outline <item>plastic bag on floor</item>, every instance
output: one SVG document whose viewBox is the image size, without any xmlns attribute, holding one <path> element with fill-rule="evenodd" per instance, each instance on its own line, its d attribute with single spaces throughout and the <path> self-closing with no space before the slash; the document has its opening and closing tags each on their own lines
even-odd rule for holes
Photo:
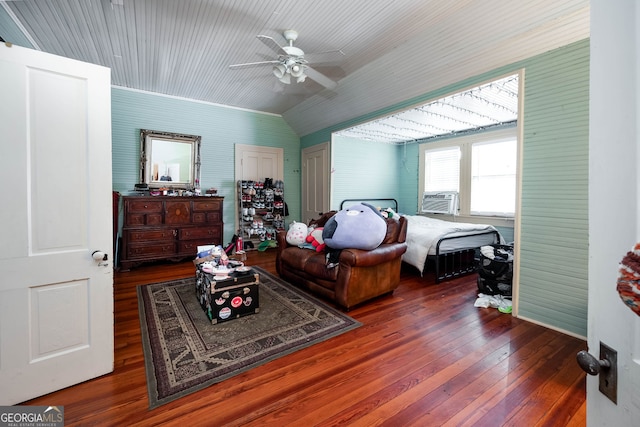
<svg viewBox="0 0 640 427">
<path fill-rule="evenodd" d="M 501 295 L 488 295 L 480 293 L 477 299 L 474 304 L 474 307 L 489 308 L 497 308 L 500 312 L 505 313 L 511 313 L 512 309 L 512 301 L 509 299 Z"/>
</svg>

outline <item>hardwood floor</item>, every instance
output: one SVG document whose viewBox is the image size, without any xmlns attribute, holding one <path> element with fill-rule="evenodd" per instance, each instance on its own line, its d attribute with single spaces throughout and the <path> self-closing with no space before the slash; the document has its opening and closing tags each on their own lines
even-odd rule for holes
<svg viewBox="0 0 640 427">
<path fill-rule="evenodd" d="M 584 341 L 500 313 L 495 309 L 475 308 L 476 290 L 475 275 L 436 285 L 428 274 L 423 278 L 409 268 L 403 270 L 401 284 L 392 296 L 384 297 L 350 311 L 349 315 L 362 322 L 363 326 L 340 336 L 281 358 L 203 390 L 149 411 L 136 293 L 138 285 L 194 275 L 192 262 L 138 267 L 130 272 L 115 273 L 115 369 L 113 373 L 25 403 L 31 405 L 64 405 L 66 425 L 145 426 L 157 425 L 212 426 L 270 425 L 319 426 L 343 425 L 366 426 L 464 426 L 582 426 L 586 425 L 585 376 L 575 361 L 575 353 L 587 347 Z M 248 264 L 260 266 L 275 273 L 275 250 L 250 252 Z"/>
</svg>

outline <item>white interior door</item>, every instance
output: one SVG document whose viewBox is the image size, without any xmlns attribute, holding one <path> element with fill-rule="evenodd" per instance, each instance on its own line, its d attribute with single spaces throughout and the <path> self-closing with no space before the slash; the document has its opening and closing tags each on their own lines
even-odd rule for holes
<svg viewBox="0 0 640 427">
<path fill-rule="evenodd" d="M 275 180 L 283 180 L 283 148 L 266 147 L 236 144 L 235 149 L 236 150 L 235 157 L 235 171 L 236 181 L 243 180 L 264 180 L 264 178 L 272 178 Z"/>
<path fill-rule="evenodd" d="M 43 53 L 35 50 L 0 44 L 0 153 L 0 182 L 5 183 L 0 211 L 0 223 L 3 227 L 0 251 L 0 405 L 15 404 L 113 371 L 113 300 L 111 178 L 111 126 L 110 69 Z M 91 257 L 95 250 L 103 250 L 109 260 L 99 263 Z"/>
<path fill-rule="evenodd" d="M 302 150 L 302 223 L 308 223 L 310 219 L 316 218 L 321 214 L 329 210 L 329 170 L 330 166 L 329 157 L 329 142 L 308 147 Z"/>
<path fill-rule="evenodd" d="M 235 178 L 236 182 L 243 180 L 250 180 L 257 181 L 266 178 L 273 178 L 273 180 L 284 180 L 284 150 L 280 148 L 256 146 L 251 145 L 235 144 Z M 237 191 L 236 190 L 235 211 L 235 229 L 239 229 L 239 216 L 238 211 L 239 203 Z"/>
<path fill-rule="evenodd" d="M 638 426 L 640 418 L 640 318 L 624 305 L 616 290 L 618 264 L 635 243 L 640 241 L 639 206 L 640 179 L 638 172 L 640 145 L 639 114 L 640 90 L 638 73 L 640 56 L 637 24 L 640 20 L 637 2 L 618 0 L 591 0 L 590 127 L 589 168 L 589 284 L 588 345 L 590 354 L 598 360 L 604 358 L 600 351 L 600 342 L 617 351 L 617 372 L 616 403 L 599 391 L 599 383 L 604 373 L 587 377 L 587 426 Z"/>
</svg>

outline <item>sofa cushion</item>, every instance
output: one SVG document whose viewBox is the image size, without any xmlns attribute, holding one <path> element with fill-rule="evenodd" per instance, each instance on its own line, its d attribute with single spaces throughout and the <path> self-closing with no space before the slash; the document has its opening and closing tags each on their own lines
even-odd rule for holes
<svg viewBox="0 0 640 427">
<path fill-rule="evenodd" d="M 326 262 L 326 258 L 324 253 L 320 253 L 308 258 L 304 267 L 304 272 L 319 279 L 333 281 L 337 280 L 339 268 L 339 266 L 335 266 L 334 268 L 328 268 Z"/>
<path fill-rule="evenodd" d="M 281 262 L 285 264 L 291 269 L 305 272 L 310 275 L 321 279 L 333 281 L 337 280 L 338 271 L 338 267 L 332 268 L 327 268 L 326 262 L 325 253 L 318 253 L 313 250 L 290 246 L 280 252 Z"/>
<path fill-rule="evenodd" d="M 308 257 L 312 256 L 314 252 L 308 249 L 305 249 L 293 246 L 288 246 L 285 250 L 281 251 L 282 262 L 288 265 L 292 269 L 304 271 L 304 266 L 306 262 Z"/>
</svg>

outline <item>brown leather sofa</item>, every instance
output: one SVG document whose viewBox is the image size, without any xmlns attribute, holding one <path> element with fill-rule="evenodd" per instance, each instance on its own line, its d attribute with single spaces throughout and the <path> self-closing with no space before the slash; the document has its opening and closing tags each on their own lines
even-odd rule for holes
<svg viewBox="0 0 640 427">
<path fill-rule="evenodd" d="M 344 249 L 340 252 L 337 266 L 328 269 L 326 253 L 289 245 L 286 241 L 286 231 L 280 230 L 277 235 L 278 250 L 276 260 L 276 269 L 280 276 L 291 283 L 306 289 L 317 295 L 331 300 L 341 307 L 347 310 L 358 304 L 384 294 L 392 293 L 398 286 L 400 279 L 401 258 L 407 247 L 406 240 L 407 223 L 404 217 L 397 219 L 387 219 L 387 232 L 382 244 L 374 250 Z M 323 226 L 327 219 L 336 212 L 332 212 L 324 215 L 320 220 L 314 221 L 318 227 Z"/>
</svg>

